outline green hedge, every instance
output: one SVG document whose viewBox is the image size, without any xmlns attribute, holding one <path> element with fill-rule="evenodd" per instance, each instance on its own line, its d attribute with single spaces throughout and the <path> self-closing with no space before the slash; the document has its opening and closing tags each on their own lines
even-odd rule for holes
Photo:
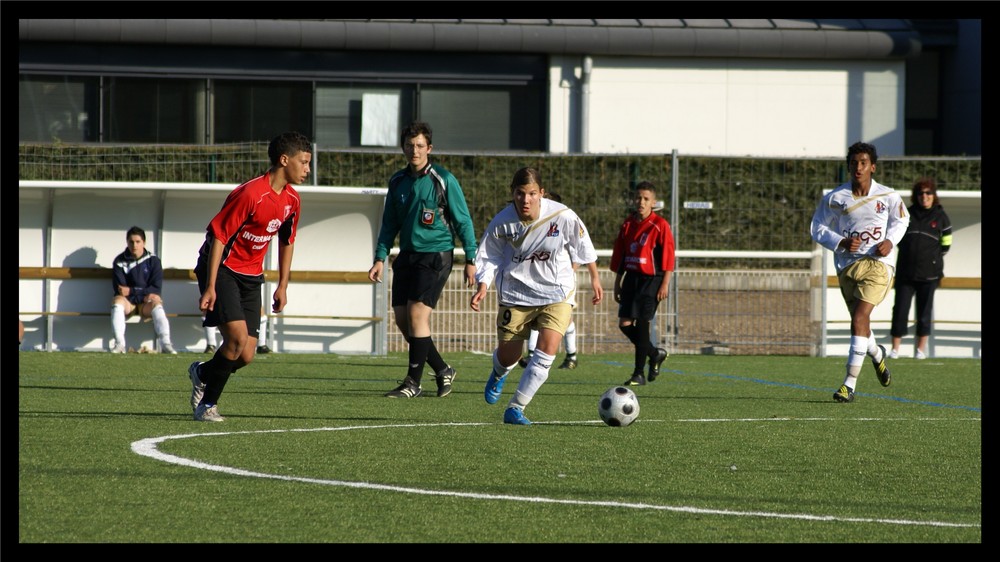
<svg viewBox="0 0 1000 562">
<path fill-rule="evenodd" d="M 712 209 L 680 209 L 674 229 L 679 248 L 693 250 L 802 251 L 812 249 L 808 225 L 822 191 L 846 181 L 845 159 L 738 158 L 683 156 L 678 158 L 678 201 L 712 202 Z M 630 189 L 641 180 L 654 181 L 667 205 L 662 214 L 670 219 L 672 155 L 590 155 L 434 153 L 433 159 L 453 172 L 463 186 L 478 233 L 510 198 L 509 183 L 515 169 L 528 165 L 540 169 L 546 190 L 558 192 L 588 225 L 597 248 L 610 248 L 631 202 Z M 19 177 L 23 180 L 62 180 L 239 183 L 267 169 L 266 143 L 202 146 L 20 144 L 19 149 Z M 318 185 L 383 187 L 391 174 L 405 164 L 399 150 L 337 151 L 318 149 L 313 166 Z M 920 176 L 934 176 L 943 190 L 981 190 L 981 158 L 924 158 L 880 158 L 875 179 L 896 189 L 909 189 Z M 800 267 L 804 264 L 786 261 L 708 260 L 704 267 Z"/>
</svg>

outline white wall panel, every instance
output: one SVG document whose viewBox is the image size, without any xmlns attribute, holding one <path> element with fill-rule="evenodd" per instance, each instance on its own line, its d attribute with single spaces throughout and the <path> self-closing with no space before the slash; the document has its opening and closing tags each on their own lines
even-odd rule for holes
<svg viewBox="0 0 1000 562">
<path fill-rule="evenodd" d="M 578 71 L 581 61 L 571 57 L 553 57 L 550 84 L 551 116 L 550 149 L 557 152 L 573 145 L 560 139 L 555 128 L 563 122 L 578 124 L 585 114 L 588 119 L 588 153 L 668 153 L 675 148 L 682 154 L 725 156 L 843 157 L 849 145 L 858 140 L 875 143 L 883 156 L 904 154 L 903 116 L 905 88 L 905 63 L 901 61 L 788 61 L 749 59 L 686 59 L 610 57 L 593 57 L 588 111 L 581 111 L 572 104 L 563 101 L 567 84 L 556 83 L 555 77 L 575 76 L 572 84 L 577 94 L 582 87 Z"/>
</svg>

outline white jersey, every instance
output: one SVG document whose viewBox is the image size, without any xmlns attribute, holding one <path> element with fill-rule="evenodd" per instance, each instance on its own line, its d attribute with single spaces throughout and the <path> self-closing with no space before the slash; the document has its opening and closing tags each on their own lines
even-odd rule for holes
<svg viewBox="0 0 1000 562">
<path fill-rule="evenodd" d="M 597 261 L 597 254 L 585 225 L 577 215 L 564 204 L 543 198 L 541 202 L 539 218 L 532 222 L 521 222 L 512 203 L 495 216 L 485 230 L 475 258 L 477 282 L 489 285 L 496 281 L 499 304 L 507 306 L 537 306 L 565 302 L 575 306 L 576 278 L 572 263 L 587 264 Z"/>
<path fill-rule="evenodd" d="M 840 185 L 823 197 L 812 218 L 811 235 L 815 242 L 834 252 L 835 267 L 838 273 L 859 259 L 866 256 L 879 260 L 894 268 L 897 254 L 896 248 L 906 232 L 909 221 L 909 213 L 899 194 L 894 190 L 872 180 L 868 196 L 858 197 L 853 196 L 850 182 Z M 857 253 L 851 253 L 839 247 L 840 242 L 847 237 L 859 238 L 863 241 Z M 887 256 L 880 256 L 875 253 L 875 246 L 884 240 L 891 240 L 894 250 Z"/>
</svg>

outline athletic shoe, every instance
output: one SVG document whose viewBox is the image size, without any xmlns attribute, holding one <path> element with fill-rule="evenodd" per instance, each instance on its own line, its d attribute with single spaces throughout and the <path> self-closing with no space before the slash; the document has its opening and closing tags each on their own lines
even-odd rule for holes
<svg viewBox="0 0 1000 562">
<path fill-rule="evenodd" d="M 216 346 L 214 345 L 208 344 L 210 345 L 207 345 L 204 351 L 204 353 L 208 354 L 209 353 L 214 354 L 216 351 Z"/>
<path fill-rule="evenodd" d="M 447 396 L 452 391 L 452 382 L 457 374 L 455 370 L 450 365 L 435 375 L 435 381 L 437 385 L 437 396 L 442 397 Z"/>
<path fill-rule="evenodd" d="M 176 355 L 178 353 L 171 344 L 163 344 L 161 353 L 168 354 Z"/>
<path fill-rule="evenodd" d="M 833 397 L 835 401 L 843 403 L 848 403 L 854 401 L 854 392 L 851 388 L 846 385 L 842 385 L 837 392 L 833 393 Z"/>
<path fill-rule="evenodd" d="M 205 387 L 206 385 L 200 381 L 200 378 L 198 373 L 199 367 L 203 362 L 196 361 L 191 363 L 188 369 L 189 377 L 192 384 L 192 391 L 190 400 L 193 411 L 196 411 L 199 404 L 203 396 Z"/>
<path fill-rule="evenodd" d="M 655 357 L 649 359 L 648 381 L 652 382 L 660 375 L 660 367 L 667 357 L 669 353 L 663 348 L 657 348 Z"/>
<path fill-rule="evenodd" d="M 225 418 L 219 414 L 217 405 L 207 406 L 200 404 L 194 413 L 193 419 L 197 421 L 214 422 L 221 422 L 225 420 Z"/>
<path fill-rule="evenodd" d="M 918 349 L 917 349 L 915 353 L 915 359 L 918 360 L 923 360 L 927 358 L 925 354 L 925 353 Z"/>
<path fill-rule="evenodd" d="M 646 379 L 642 372 L 636 372 L 627 380 L 622 384 L 625 386 L 640 386 L 646 384 Z"/>
<path fill-rule="evenodd" d="M 485 401 L 489 404 L 494 404 L 499 400 L 507 375 L 499 376 L 494 369 L 491 373 L 485 387 L 484 394 Z"/>
<path fill-rule="evenodd" d="M 113 354 L 124 354 L 126 353 L 126 349 L 122 345 L 116 344 L 116 345 L 112 347 L 109 351 Z"/>
<path fill-rule="evenodd" d="M 519 359 L 518 363 L 519 367 L 524 368 L 526 368 L 530 359 L 531 355 L 530 354 L 527 356 L 525 356 Z"/>
<path fill-rule="evenodd" d="M 398 387 L 387 393 L 383 396 L 394 398 L 411 398 L 419 396 L 421 394 L 422 390 L 419 384 L 414 381 L 411 377 L 407 376 Z"/>
<path fill-rule="evenodd" d="M 503 383 L 507 382 L 507 375 L 500 376 L 494 368 L 490 372 L 490 378 L 486 382 L 486 389 L 483 394 L 487 404 L 496 404 L 503 392 Z"/>
<path fill-rule="evenodd" d="M 883 357 L 881 361 L 876 361 L 873 356 L 872 363 L 875 369 L 876 374 L 880 383 L 884 387 L 888 387 L 891 383 L 891 375 L 885 361 L 888 356 L 884 347 L 884 346 L 879 345 Z"/>
<path fill-rule="evenodd" d="M 269 347 L 265 345 L 262 345 L 257 347 L 256 352 L 258 354 L 267 354 L 272 352 L 272 351 Z"/>
<path fill-rule="evenodd" d="M 574 355 L 567 355 L 562 364 L 557 368 L 562 369 L 575 369 L 577 366 L 577 361 L 575 353 Z"/>
<path fill-rule="evenodd" d="M 522 409 L 514 407 L 509 407 L 505 410 L 503 420 L 505 424 L 522 425 L 530 425 L 533 423 L 525 417 Z"/>
<path fill-rule="evenodd" d="M 898 351 L 894 349 L 889 352 L 889 358 L 893 359 L 897 359 L 898 357 Z"/>
</svg>

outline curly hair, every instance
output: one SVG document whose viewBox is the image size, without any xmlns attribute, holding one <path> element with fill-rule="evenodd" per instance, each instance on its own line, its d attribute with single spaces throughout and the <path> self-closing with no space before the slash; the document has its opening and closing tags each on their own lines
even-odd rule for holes
<svg viewBox="0 0 1000 562">
<path fill-rule="evenodd" d="M 270 162 L 272 166 L 277 166 L 280 158 L 283 155 L 293 156 L 301 152 L 312 152 L 312 147 L 309 138 L 298 132 L 291 131 L 280 134 L 272 139 L 268 147 L 268 154 Z"/>
</svg>

